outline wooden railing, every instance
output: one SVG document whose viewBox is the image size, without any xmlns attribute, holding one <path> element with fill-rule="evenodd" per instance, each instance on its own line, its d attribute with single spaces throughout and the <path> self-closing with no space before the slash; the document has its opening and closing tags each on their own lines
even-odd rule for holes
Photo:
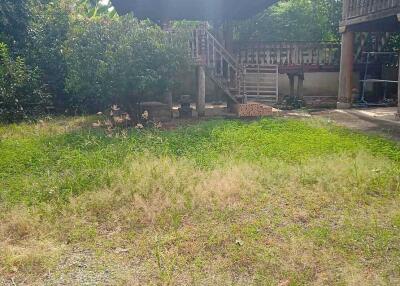
<svg viewBox="0 0 400 286">
<path fill-rule="evenodd" d="M 287 67 L 313 67 L 317 69 L 323 69 L 329 67 L 335 67 L 339 65 L 340 59 L 340 44 L 335 42 L 317 42 L 313 43 L 307 42 L 245 42 L 247 43 L 237 42 L 234 46 L 235 53 L 238 57 L 238 61 L 242 64 L 279 65 L 280 69 Z"/>
<path fill-rule="evenodd" d="M 400 0 L 345 0 L 343 3 L 343 21 L 347 24 L 351 24 L 360 23 L 368 21 L 395 15 L 399 14 L 400 8 Z"/>
<path fill-rule="evenodd" d="M 235 102 L 238 98 L 242 101 L 246 101 L 245 95 L 241 92 L 243 89 L 242 85 L 244 80 L 243 68 L 232 54 L 208 31 L 207 26 L 203 24 L 193 31 L 193 35 L 190 42 L 192 57 L 195 60 L 196 64 L 202 65 L 206 67 L 206 72 L 211 79 Z"/>
</svg>

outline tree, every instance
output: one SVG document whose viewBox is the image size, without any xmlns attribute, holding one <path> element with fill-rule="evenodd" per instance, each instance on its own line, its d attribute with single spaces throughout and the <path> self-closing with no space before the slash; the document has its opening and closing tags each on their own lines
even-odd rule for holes
<svg viewBox="0 0 400 286">
<path fill-rule="evenodd" d="M 7 45 L 0 42 L 0 120 L 10 122 L 16 121 L 46 113 L 46 109 L 50 103 L 50 97 L 43 89 L 37 69 L 32 69 L 27 66 L 23 58 L 17 56 L 15 60 L 10 56 Z"/>
<path fill-rule="evenodd" d="M 28 22 L 29 18 L 29 11 L 28 4 L 29 4 L 27 0 L 2 0 L 0 3 L 0 41 L 7 44 L 11 51 L 16 53 L 21 52 L 21 50 L 24 46 L 26 37 L 27 27 Z"/>
<path fill-rule="evenodd" d="M 338 28 L 341 17 L 342 2 L 338 0 L 288 0 L 286 1 L 279 1 L 276 5 L 272 6 L 262 13 L 251 19 L 242 23 L 238 24 L 238 36 L 240 40 L 291 41 L 334 41 L 339 39 Z"/>
<path fill-rule="evenodd" d="M 66 100 L 65 87 L 66 65 L 63 53 L 63 44 L 67 38 L 67 34 L 69 30 L 69 19 L 71 12 L 69 8 L 69 2 L 60 1 L 56 1 L 45 4 L 36 1 L 35 5 L 30 5 L 30 12 L 31 18 L 28 24 L 28 28 L 25 50 L 25 54 L 29 65 L 39 68 L 42 82 L 46 85 L 48 92 L 54 95 L 54 104 L 58 111 L 62 112 L 64 109 L 64 103 Z"/>
<path fill-rule="evenodd" d="M 89 0 L 81 0 L 77 3 L 79 7 L 78 10 L 85 15 L 90 18 L 103 17 L 112 17 L 110 18 L 117 16 L 116 12 L 112 6 L 111 1 Z"/>
<path fill-rule="evenodd" d="M 97 112 L 112 104 L 121 104 L 129 113 L 134 113 L 136 104 L 148 98 L 154 99 L 162 95 L 167 88 L 174 84 L 175 75 L 177 71 L 185 66 L 187 53 L 184 41 L 171 40 L 169 35 L 155 25 L 145 21 L 139 21 L 130 16 L 112 19 L 108 18 L 97 18 L 78 20 L 72 25 L 65 46 L 65 56 L 67 64 L 67 70 L 66 87 L 71 96 L 71 103 L 77 110 L 89 112 Z"/>
</svg>

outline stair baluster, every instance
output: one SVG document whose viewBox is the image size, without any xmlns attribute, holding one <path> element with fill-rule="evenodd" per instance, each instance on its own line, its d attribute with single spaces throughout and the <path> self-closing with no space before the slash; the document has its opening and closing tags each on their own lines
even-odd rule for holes
<svg viewBox="0 0 400 286">
<path fill-rule="evenodd" d="M 219 87 L 235 102 L 246 102 L 245 92 L 242 87 L 242 82 L 244 79 L 242 66 L 237 62 L 235 58 L 207 29 L 206 25 L 202 25 L 193 31 L 193 38 L 191 41 L 192 54 L 196 64 L 200 64 L 205 66 L 206 73 L 215 84 Z"/>
</svg>

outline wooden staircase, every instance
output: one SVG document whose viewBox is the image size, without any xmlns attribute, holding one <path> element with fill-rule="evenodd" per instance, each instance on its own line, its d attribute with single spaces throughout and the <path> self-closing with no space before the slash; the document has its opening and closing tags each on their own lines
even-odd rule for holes
<svg viewBox="0 0 400 286">
<path fill-rule="evenodd" d="M 261 64 L 251 65 L 248 64 L 244 66 L 245 71 L 244 75 L 244 79 L 245 84 L 243 86 L 248 101 L 258 102 L 263 103 L 267 105 L 273 105 L 277 103 L 278 99 L 278 81 L 279 73 L 277 65 L 259 65 Z"/>
<path fill-rule="evenodd" d="M 208 30 L 206 24 L 202 24 L 198 28 L 194 30 L 190 45 L 191 45 L 191 49 L 192 57 L 198 65 L 203 65 L 205 68 L 206 74 L 233 102 L 237 103 L 246 101 L 246 97 L 243 92 L 244 71 L 242 66 L 238 63 L 236 59 Z"/>
<path fill-rule="evenodd" d="M 206 74 L 234 103 L 247 103 L 248 99 L 268 104 L 273 104 L 277 102 L 278 96 L 278 67 L 275 65 L 253 65 L 240 64 L 234 56 L 208 31 L 206 24 L 203 24 L 193 31 L 191 42 L 191 55 L 197 65 L 204 65 Z"/>
<path fill-rule="evenodd" d="M 278 80 L 279 72 L 278 65 L 264 64 L 241 64 L 234 55 L 225 48 L 223 44 L 216 39 L 207 29 L 207 24 L 203 24 L 193 31 L 192 39 L 190 43 L 191 47 L 191 55 L 197 65 L 201 65 L 205 67 L 206 74 L 230 99 L 234 103 L 246 104 L 248 101 L 257 102 L 261 104 L 272 105 L 276 104 L 278 100 Z"/>
</svg>

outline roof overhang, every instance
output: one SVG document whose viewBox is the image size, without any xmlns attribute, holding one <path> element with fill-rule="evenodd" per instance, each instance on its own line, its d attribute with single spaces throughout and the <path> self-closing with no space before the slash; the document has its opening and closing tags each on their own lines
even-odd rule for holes
<svg viewBox="0 0 400 286">
<path fill-rule="evenodd" d="M 218 21 L 247 19 L 264 10 L 268 7 L 277 2 L 279 0 L 110 0 L 120 16 L 132 12 L 138 19 L 150 19 L 154 21 L 179 20 L 194 20 L 203 21 L 214 20 Z"/>
</svg>

